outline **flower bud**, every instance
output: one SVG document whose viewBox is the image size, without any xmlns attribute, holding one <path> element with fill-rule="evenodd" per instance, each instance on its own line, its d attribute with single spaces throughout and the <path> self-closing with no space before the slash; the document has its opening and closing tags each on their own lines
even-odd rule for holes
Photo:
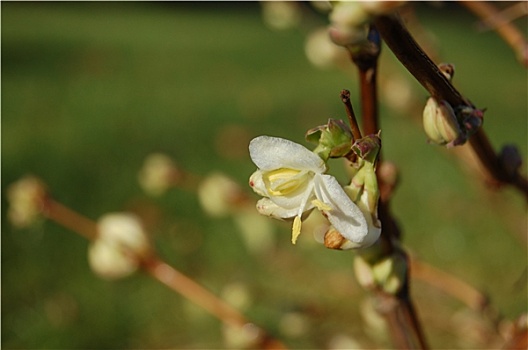
<svg viewBox="0 0 528 350">
<path fill-rule="evenodd" d="M 446 78 L 450 81 L 452 81 L 453 77 L 454 77 L 455 69 L 454 65 L 449 63 L 442 63 L 438 65 L 438 67 L 439 69 Z"/>
<path fill-rule="evenodd" d="M 262 14 L 264 22 L 267 25 L 272 29 L 279 30 L 283 30 L 296 27 L 301 22 L 301 13 L 297 3 L 288 1 L 262 1 L 260 3 L 262 7 Z"/>
<path fill-rule="evenodd" d="M 376 285 L 374 275 L 372 269 L 372 267 L 367 260 L 364 259 L 361 255 L 357 255 L 354 259 L 354 270 L 356 278 L 358 282 L 361 286 L 367 290 L 373 289 Z"/>
<path fill-rule="evenodd" d="M 206 177 L 198 187 L 198 198 L 203 210 L 209 215 L 213 217 L 222 217 L 230 214 L 245 197 L 244 193 L 238 184 L 223 174 L 215 172 Z"/>
<path fill-rule="evenodd" d="M 305 53 L 310 63 L 319 68 L 324 69 L 328 69 L 336 67 L 343 67 L 344 65 L 349 63 L 349 54 L 344 48 L 337 45 L 330 40 L 327 28 L 323 27 L 309 33 L 305 42 Z"/>
<path fill-rule="evenodd" d="M 449 148 L 455 146 L 463 144 L 466 140 L 466 136 L 461 130 L 452 107 L 445 101 L 438 102 L 435 98 L 430 97 L 427 102 L 423 112 L 423 126 L 427 136 L 431 142 L 441 145 L 445 145 Z"/>
<path fill-rule="evenodd" d="M 253 324 L 248 323 L 241 327 L 235 326 L 228 324 L 224 324 L 222 331 L 224 339 L 225 346 L 228 348 L 239 349 L 248 349 L 257 348 L 259 344 L 262 340 L 263 335 L 261 330 Z"/>
<path fill-rule="evenodd" d="M 359 255 L 354 258 L 354 268 L 357 280 L 360 285 L 367 290 L 376 288 L 380 289 L 389 294 L 395 295 L 402 289 L 407 277 L 407 261 L 404 255 L 397 252 L 385 257 L 370 257 L 367 255 Z"/>
<path fill-rule="evenodd" d="M 502 167 L 505 171 L 509 177 L 514 177 L 518 171 L 522 164 L 522 157 L 516 145 L 506 145 L 502 147 L 502 148 L 499 154 L 499 161 Z"/>
<path fill-rule="evenodd" d="M 393 12 L 402 6 L 407 2 L 405 1 L 397 1 L 391 0 L 389 1 L 372 0 L 368 1 L 363 1 L 361 2 L 366 12 L 372 15 L 384 15 L 389 14 Z"/>
<path fill-rule="evenodd" d="M 374 164 L 376 163 L 377 159 L 381 146 L 381 140 L 379 134 L 368 135 L 360 139 L 356 140 L 352 146 L 352 150 L 362 159 L 366 160 Z"/>
<path fill-rule="evenodd" d="M 370 18 L 368 14 L 360 2 L 339 2 L 334 7 L 330 16 L 331 26 L 329 30 L 330 37 L 335 44 L 342 46 L 355 46 L 363 43 L 367 40 L 368 32 L 367 24 Z"/>
<path fill-rule="evenodd" d="M 153 196 L 157 196 L 161 195 L 182 178 L 182 175 L 176 165 L 171 158 L 163 154 L 155 153 L 150 155 L 146 158 L 138 176 L 139 184 L 146 193 Z"/>
<path fill-rule="evenodd" d="M 483 113 L 485 112 L 485 108 L 484 110 L 477 109 L 470 106 L 461 106 L 457 108 L 456 107 L 455 112 L 457 119 L 461 121 L 465 132 L 467 136 L 471 136 L 482 126 L 483 122 Z"/>
<path fill-rule="evenodd" d="M 138 267 L 141 261 L 149 255 L 151 251 L 150 242 L 139 221 L 136 217 L 130 214 L 118 213 L 104 215 L 97 223 L 98 235 L 94 242 L 90 246 L 88 255 L 90 265 L 94 272 L 104 278 L 113 279 L 124 277 L 134 272 Z"/>
<path fill-rule="evenodd" d="M 329 119 L 326 125 L 319 126 L 308 131 L 305 136 L 306 140 L 315 143 L 319 144 L 313 152 L 319 155 L 324 159 L 333 158 L 338 158 L 343 156 L 350 152 L 353 140 L 353 137 L 349 127 L 341 120 Z"/>
<path fill-rule="evenodd" d="M 42 181 L 36 177 L 29 175 L 24 177 L 12 184 L 7 189 L 7 198 L 9 205 L 7 217 L 12 224 L 18 228 L 23 228 L 31 226 L 42 214 L 43 205 L 47 195 L 46 187 Z"/>
<path fill-rule="evenodd" d="M 389 294 L 395 295 L 400 291 L 404 284 L 407 276 L 407 261 L 402 254 L 395 253 L 390 256 L 378 262 L 372 267 L 373 275 L 377 285 L 381 287 L 383 291 Z"/>
</svg>

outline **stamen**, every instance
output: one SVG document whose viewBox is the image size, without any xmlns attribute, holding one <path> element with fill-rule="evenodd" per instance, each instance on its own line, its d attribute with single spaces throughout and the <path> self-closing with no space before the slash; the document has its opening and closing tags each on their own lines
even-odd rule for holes
<svg viewBox="0 0 528 350">
<path fill-rule="evenodd" d="M 295 244 L 296 244 L 297 239 L 301 232 L 301 227 L 302 223 L 301 218 L 300 216 L 296 216 L 293 223 L 292 232 L 292 243 Z"/>
<path fill-rule="evenodd" d="M 310 202 L 319 210 L 322 211 L 331 211 L 332 209 L 333 208 L 329 205 L 317 199 L 315 199 Z"/>
</svg>

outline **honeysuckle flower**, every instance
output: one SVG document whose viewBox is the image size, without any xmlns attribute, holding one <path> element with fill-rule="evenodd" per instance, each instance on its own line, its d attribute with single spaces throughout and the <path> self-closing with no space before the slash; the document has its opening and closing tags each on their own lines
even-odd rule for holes
<svg viewBox="0 0 528 350">
<path fill-rule="evenodd" d="M 250 185 L 256 193 L 264 197 L 257 204 L 260 213 L 281 219 L 288 219 L 293 218 L 292 237 L 292 243 L 295 243 L 301 231 L 302 217 L 304 213 L 316 208 L 323 212 L 333 226 L 348 240 L 360 244 L 365 240 L 368 233 L 367 221 L 361 210 L 354 204 L 334 177 L 325 173 L 327 169 L 325 162 L 317 155 L 301 145 L 285 139 L 266 136 L 258 136 L 250 142 L 249 151 L 252 160 L 259 169 L 250 177 Z"/>
</svg>

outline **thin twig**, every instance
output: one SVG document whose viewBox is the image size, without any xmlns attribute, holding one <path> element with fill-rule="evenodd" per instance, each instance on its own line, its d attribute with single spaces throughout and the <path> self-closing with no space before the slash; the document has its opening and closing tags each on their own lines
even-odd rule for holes
<svg viewBox="0 0 528 350">
<path fill-rule="evenodd" d="M 174 268 L 152 253 L 153 254 L 143 259 L 140 265 L 146 273 L 152 277 L 201 307 L 227 325 L 237 327 L 241 329 L 247 326 L 252 327 L 257 330 L 254 340 L 256 348 L 269 349 L 287 349 L 282 343 L 266 334 L 263 330 L 255 326 L 250 322 L 237 310 L 197 283 Z M 97 226 L 95 222 L 74 211 L 51 198 L 47 198 L 43 210 L 43 214 L 50 219 L 72 231 L 77 233 L 90 240 L 97 239 Z"/>
<path fill-rule="evenodd" d="M 514 51 L 518 59 L 524 66 L 528 66 L 528 44 L 521 31 L 511 23 L 509 18 L 507 18 L 493 5 L 489 2 L 477 1 L 461 1 L 461 4 L 481 18 L 485 24 L 495 30 Z M 521 15 L 526 15 L 528 7 L 528 4 L 524 1 L 510 7 L 516 6 L 515 11 Z"/>
<path fill-rule="evenodd" d="M 461 301 L 469 307 L 477 311 L 482 311 L 489 303 L 488 297 L 466 282 L 450 274 L 432 266 L 422 261 L 415 259 L 411 259 L 411 275 L 413 278 L 421 280 Z"/>
<path fill-rule="evenodd" d="M 89 240 L 94 240 L 97 236 L 97 226 L 93 221 L 63 205 L 50 197 L 46 198 L 42 209 L 43 215 L 68 229 L 81 235 Z"/>
<path fill-rule="evenodd" d="M 398 59 L 427 91 L 432 96 L 439 100 L 446 100 L 452 107 L 463 106 L 474 106 L 457 91 L 429 57 L 422 50 L 398 18 L 394 16 L 379 16 L 374 21 L 376 26 L 387 45 Z M 483 166 L 497 184 L 510 184 L 519 190 L 528 200 L 528 180 L 517 171 L 514 175 L 509 174 L 500 161 L 483 129 L 481 128 L 469 138 L 468 144 L 474 151 Z"/>
<path fill-rule="evenodd" d="M 350 99 L 350 91 L 346 90 L 342 90 L 340 94 L 341 99 L 344 104 L 346 112 L 351 128 L 352 134 L 355 140 L 361 139 L 362 137 L 353 108 Z"/>
<path fill-rule="evenodd" d="M 378 111 L 377 70 L 378 59 L 381 52 L 381 44 L 378 31 L 372 25 L 369 30 L 369 42 L 361 49 L 350 52 L 351 59 L 356 65 L 358 69 L 360 81 L 360 88 L 362 113 L 361 114 L 364 134 L 368 135 L 377 133 L 379 129 L 378 122 Z"/>
</svg>

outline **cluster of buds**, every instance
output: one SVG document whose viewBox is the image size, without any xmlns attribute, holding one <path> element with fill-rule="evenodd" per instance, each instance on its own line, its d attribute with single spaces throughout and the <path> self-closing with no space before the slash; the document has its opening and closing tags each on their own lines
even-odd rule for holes
<svg viewBox="0 0 528 350">
<path fill-rule="evenodd" d="M 408 271 L 408 264 L 406 254 L 397 249 L 392 254 L 385 256 L 380 256 L 364 254 L 357 255 L 354 260 L 354 267 L 357 280 L 362 287 L 368 290 L 379 290 L 392 295 L 397 295 L 402 289 L 406 282 Z"/>
</svg>

